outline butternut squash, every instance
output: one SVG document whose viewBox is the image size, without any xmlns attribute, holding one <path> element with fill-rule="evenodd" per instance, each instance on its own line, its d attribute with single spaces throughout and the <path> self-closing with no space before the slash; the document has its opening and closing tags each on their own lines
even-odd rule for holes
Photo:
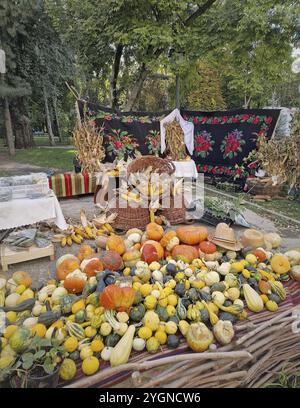
<svg viewBox="0 0 300 408">
<path fill-rule="evenodd" d="M 134 325 L 130 325 L 127 330 L 126 332 L 113 349 L 111 354 L 110 357 L 110 363 L 112 367 L 115 367 L 127 363 L 132 349 L 133 344 L 133 340 L 135 332 L 135 327 Z"/>
</svg>

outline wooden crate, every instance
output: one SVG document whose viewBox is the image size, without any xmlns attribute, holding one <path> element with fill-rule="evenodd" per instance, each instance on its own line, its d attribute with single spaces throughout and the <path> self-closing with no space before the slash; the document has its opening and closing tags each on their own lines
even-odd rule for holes
<svg viewBox="0 0 300 408">
<path fill-rule="evenodd" d="M 1 261 L 2 270 L 7 273 L 9 265 L 40 258 L 49 256 L 52 261 L 54 260 L 54 246 L 52 243 L 47 247 L 43 248 L 39 248 L 35 246 L 29 248 L 22 251 L 13 251 L 7 246 L 3 245 L 0 247 Z"/>
</svg>

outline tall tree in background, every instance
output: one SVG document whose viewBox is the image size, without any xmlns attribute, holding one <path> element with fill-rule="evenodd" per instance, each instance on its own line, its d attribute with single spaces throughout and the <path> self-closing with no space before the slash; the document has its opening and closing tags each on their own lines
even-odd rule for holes
<svg viewBox="0 0 300 408">
<path fill-rule="evenodd" d="M 16 139 L 15 143 L 16 147 L 29 147 L 33 145 L 32 133 L 29 116 L 34 97 L 39 105 L 44 104 L 45 120 L 47 124 L 50 143 L 54 145 L 54 137 L 52 129 L 52 120 L 50 116 L 50 106 L 54 105 L 53 100 L 57 99 L 58 91 L 70 71 L 70 61 L 67 47 L 63 45 L 58 34 L 53 28 L 52 21 L 45 11 L 45 0 L 3 0 L 0 5 L 0 11 L 1 43 L 7 55 L 7 73 L 5 81 L 5 87 L 11 89 L 11 113 L 13 120 L 13 126 Z"/>
</svg>

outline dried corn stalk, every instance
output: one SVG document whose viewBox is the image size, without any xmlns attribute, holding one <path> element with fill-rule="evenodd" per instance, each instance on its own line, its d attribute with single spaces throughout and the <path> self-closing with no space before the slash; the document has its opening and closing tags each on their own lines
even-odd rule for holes
<svg viewBox="0 0 300 408">
<path fill-rule="evenodd" d="M 261 168 L 265 170 L 269 176 L 276 177 L 279 184 L 288 183 L 289 187 L 300 186 L 300 136 L 294 136 L 281 140 L 273 139 L 268 142 L 265 138 L 260 141 L 257 156 L 258 162 Z"/>
<path fill-rule="evenodd" d="M 101 167 L 101 162 L 105 156 L 105 151 L 103 145 L 103 137 L 104 129 L 103 127 L 97 130 L 93 123 L 89 121 L 85 121 L 81 127 L 77 127 L 73 133 L 74 144 L 76 148 L 78 161 L 80 162 L 82 170 L 89 172 L 98 172 Z"/>
<path fill-rule="evenodd" d="M 166 133 L 165 137 L 166 141 L 166 149 L 167 153 L 171 158 L 171 159 L 176 161 L 184 159 L 186 155 L 184 137 L 184 133 L 178 121 L 175 120 L 165 124 Z"/>
</svg>

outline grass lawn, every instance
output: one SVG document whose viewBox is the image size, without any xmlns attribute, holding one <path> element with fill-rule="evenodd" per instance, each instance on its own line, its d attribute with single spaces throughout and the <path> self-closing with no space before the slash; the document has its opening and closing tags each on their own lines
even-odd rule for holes
<svg viewBox="0 0 300 408">
<path fill-rule="evenodd" d="M 49 148 L 45 149 L 34 148 L 32 149 L 16 150 L 16 153 L 12 160 L 17 162 L 29 164 L 44 167 L 51 169 L 57 169 L 65 171 L 69 171 L 73 170 L 73 160 L 75 152 L 75 149 L 58 148 Z"/>
</svg>

